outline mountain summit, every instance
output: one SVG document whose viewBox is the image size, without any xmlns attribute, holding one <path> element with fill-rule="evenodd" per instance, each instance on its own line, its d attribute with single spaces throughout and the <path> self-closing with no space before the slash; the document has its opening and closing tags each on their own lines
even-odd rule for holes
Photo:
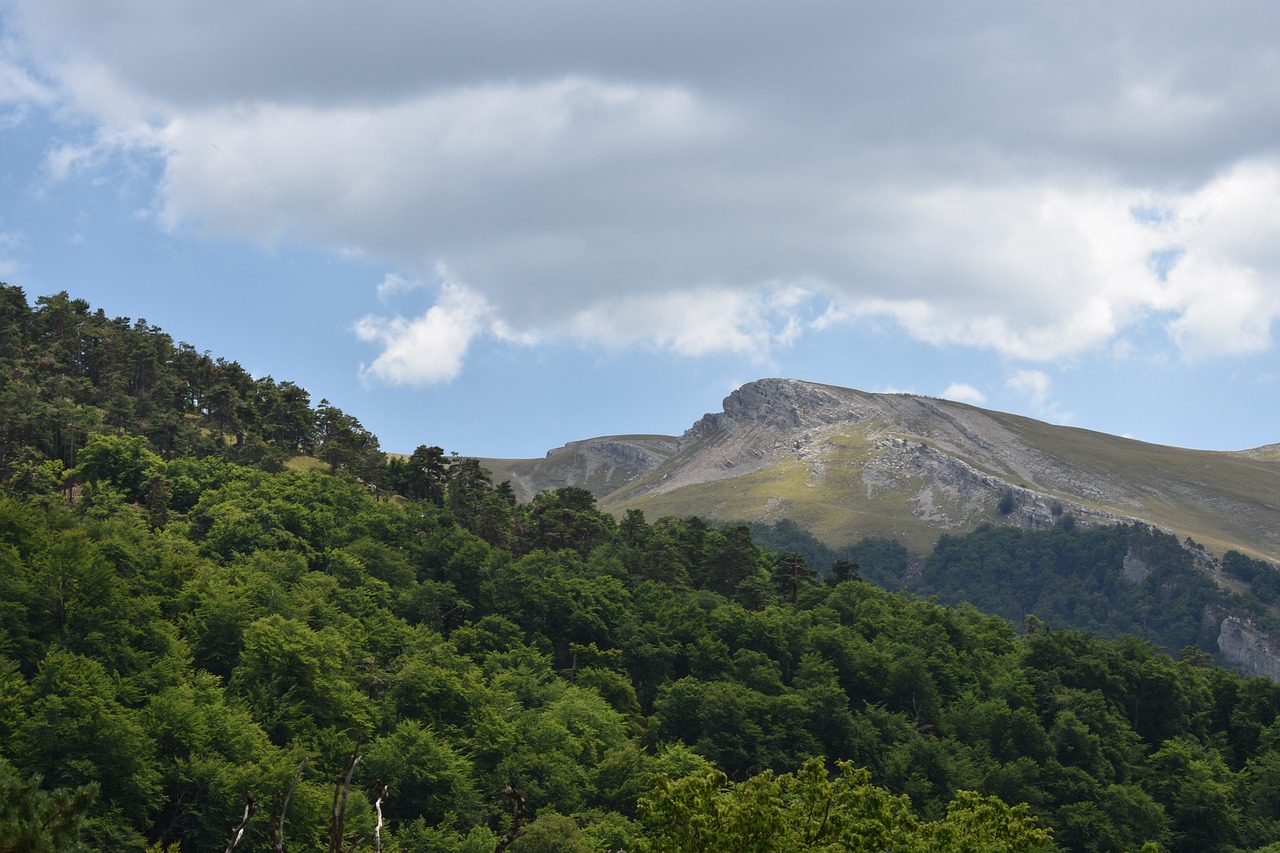
<svg viewBox="0 0 1280 853">
<path fill-rule="evenodd" d="M 908 394 L 877 394 L 790 379 L 762 379 L 742 386 L 724 399 L 722 411 L 705 415 L 680 436 L 623 435 L 575 441 L 534 460 L 482 460 L 498 480 L 509 479 L 521 495 L 568 485 L 588 487 L 609 510 L 643 509 L 648 516 L 697 514 L 723 520 L 796 521 L 833 546 L 847 544 L 869 535 L 894 537 L 918 552 L 928 550 L 941 532 L 965 532 L 987 522 L 1044 528 L 1069 512 L 1080 524 L 1138 521 L 1193 539 L 1217 551 L 1232 549 L 1280 561 L 1280 455 L 1276 445 L 1237 452 L 1200 451 L 1162 446 L 998 412 L 951 401 Z"/>
</svg>

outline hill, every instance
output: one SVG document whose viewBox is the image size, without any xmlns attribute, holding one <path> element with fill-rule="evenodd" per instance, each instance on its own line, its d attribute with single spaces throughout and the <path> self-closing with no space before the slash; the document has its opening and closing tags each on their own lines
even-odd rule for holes
<svg viewBox="0 0 1280 853">
<path fill-rule="evenodd" d="M 425 445 L 406 458 L 387 457 L 357 420 L 289 383 L 251 377 L 237 364 L 176 343 L 146 322 L 107 317 L 63 293 L 28 305 L 18 288 L 0 290 L 0 850 L 124 851 L 266 849 L 373 849 L 446 853 L 724 850 L 937 849 L 1118 851 L 1275 849 L 1280 842 L 1280 683 L 1216 668 L 1200 649 L 1161 650 L 1202 641 L 1211 615 L 1229 644 L 1249 645 L 1251 624 L 1211 610 L 1241 603 L 1198 572 L 1199 548 L 1143 524 L 1076 526 L 1076 510 L 1048 505 L 1045 530 L 989 525 L 941 539 L 916 576 L 942 593 L 937 601 L 889 591 L 859 580 L 859 567 L 899 576 L 908 551 L 893 539 L 864 539 L 840 555 L 793 522 L 709 525 L 702 519 L 604 513 L 582 482 L 617 499 L 614 506 L 736 486 L 793 464 L 805 472 L 798 495 L 840 480 L 893 495 L 892 455 L 839 458 L 829 450 L 852 435 L 920 462 L 948 459 L 939 489 L 984 482 L 999 519 L 1038 519 L 1027 485 L 1017 493 L 999 465 L 1033 467 L 1034 454 L 996 446 L 1022 434 L 980 409 L 777 381 L 750 385 L 680 438 L 633 436 L 567 445 L 542 463 L 510 464 L 525 488 L 558 471 L 564 485 L 521 502 L 510 482 L 494 482 L 480 462 Z M 1219 567 L 1263 606 L 1280 595 L 1280 571 L 1232 550 Z M 958 601 L 982 596 L 1017 621 L 1030 609 L 1051 617 L 1015 626 Z M 1083 624 L 1103 632 L 1146 631 L 1111 640 L 1062 627 Z M 895 405 L 913 433 L 882 432 Z M 953 436 L 935 422 L 937 410 L 950 411 Z M 1269 465 L 1265 448 L 1245 459 Z"/>
<path fill-rule="evenodd" d="M 614 436 L 572 442 L 538 460 L 481 460 L 497 480 L 509 479 L 523 498 L 545 488 L 572 485 L 590 489 L 604 507 L 618 514 L 637 507 L 650 516 L 700 514 L 713 519 L 764 522 L 791 519 L 831 546 L 849 545 L 867 536 L 894 537 L 920 555 L 930 550 L 940 533 L 962 533 L 988 522 L 1046 529 L 1068 512 L 1083 525 L 1138 521 L 1189 538 L 1219 553 L 1229 550 L 1280 561 L 1280 458 L 1276 445 L 1237 452 L 1202 451 L 1161 446 L 943 400 L 906 394 L 876 394 L 788 379 L 766 379 L 747 384 L 725 398 L 722 412 L 707 414 L 680 436 Z"/>
</svg>

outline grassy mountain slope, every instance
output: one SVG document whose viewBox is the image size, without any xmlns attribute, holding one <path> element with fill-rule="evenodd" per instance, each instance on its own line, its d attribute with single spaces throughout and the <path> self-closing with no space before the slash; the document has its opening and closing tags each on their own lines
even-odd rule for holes
<svg viewBox="0 0 1280 853">
<path fill-rule="evenodd" d="M 611 511 L 641 508 L 651 517 L 697 513 L 714 518 L 768 521 L 786 517 L 806 526 L 828 544 L 845 545 L 869 535 L 894 537 L 918 552 L 928 550 L 940 532 L 962 532 L 989 522 L 1005 522 L 1033 528 L 1050 526 L 1065 511 L 1084 522 L 1142 521 L 1191 538 L 1219 552 L 1229 548 L 1280 561 L 1280 459 L 1273 446 L 1238 452 L 1210 452 L 1160 446 L 947 401 L 902 394 L 882 395 L 791 380 L 767 379 L 745 385 L 725 399 L 724 412 L 706 415 L 680 438 L 642 437 L 648 454 L 633 453 L 637 436 L 578 441 L 539 460 L 483 460 L 498 479 L 510 478 L 525 492 L 568 484 L 590 488 Z"/>
</svg>

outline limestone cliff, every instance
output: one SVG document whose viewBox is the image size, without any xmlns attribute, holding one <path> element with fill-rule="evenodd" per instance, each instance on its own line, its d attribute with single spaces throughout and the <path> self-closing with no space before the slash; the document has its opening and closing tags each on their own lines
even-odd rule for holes
<svg viewBox="0 0 1280 853">
<path fill-rule="evenodd" d="M 917 551 L 927 551 L 941 531 L 962 532 L 985 522 L 1047 527 L 1068 513 L 1080 524 L 1137 521 L 1192 538 L 1219 553 L 1229 548 L 1280 561 L 1280 460 L 1268 447 L 1231 454 L 1164 447 L 988 410 L 956 402 L 906 394 L 877 394 L 790 379 L 765 379 L 743 385 L 724 399 L 721 411 L 704 415 L 681 436 L 616 436 L 573 442 L 539 460 L 484 460 L 498 479 L 511 479 L 522 498 L 542 489 L 574 484 L 592 490 L 607 509 L 641 508 L 650 516 L 695 514 L 724 519 L 795 520 L 835 546 L 872 534 L 895 537 Z"/>
<path fill-rule="evenodd" d="M 1280 650 L 1273 641 L 1248 619 L 1231 615 L 1225 617 L 1221 624 L 1217 644 L 1222 656 L 1246 674 L 1267 677 L 1280 682 Z"/>
</svg>

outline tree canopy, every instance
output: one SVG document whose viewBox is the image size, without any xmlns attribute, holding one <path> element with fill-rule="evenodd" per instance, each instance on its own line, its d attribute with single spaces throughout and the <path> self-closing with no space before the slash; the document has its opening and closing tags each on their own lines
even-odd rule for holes
<svg viewBox="0 0 1280 853">
<path fill-rule="evenodd" d="M 1015 624 L 958 599 L 949 603 L 886 590 L 863 580 L 898 557 L 892 542 L 869 542 L 861 559 L 797 548 L 763 549 L 748 525 L 603 513 L 585 490 L 561 488 L 520 504 L 477 463 L 426 445 L 406 460 L 386 460 L 352 420 L 308 407 L 306 393 L 168 343 L 149 325 L 108 320 L 62 294 L 29 308 L 12 287 L 0 290 L 0 363 L 12 381 L 0 385 L 0 638 L 0 850 L 200 851 L 226 849 L 240 827 L 237 850 L 366 848 L 390 851 L 789 850 L 872 849 L 887 837 L 901 850 L 1236 850 L 1280 844 L 1280 685 L 1212 666 L 1192 649 L 1175 660 L 1148 640 L 1065 629 L 1055 617 Z M 1060 531 L 1001 563 L 1015 581 L 1064 549 L 1093 548 L 1112 559 L 1135 553 L 1160 573 L 1176 559 L 1160 537 L 1123 527 L 1091 533 Z M 963 554 L 991 554 L 992 531 L 946 539 L 926 573 L 975 591 Z M 320 470 L 292 463 L 332 442 L 348 442 Z M 1174 606 L 1157 585 L 1146 592 L 1152 612 Z"/>
</svg>

